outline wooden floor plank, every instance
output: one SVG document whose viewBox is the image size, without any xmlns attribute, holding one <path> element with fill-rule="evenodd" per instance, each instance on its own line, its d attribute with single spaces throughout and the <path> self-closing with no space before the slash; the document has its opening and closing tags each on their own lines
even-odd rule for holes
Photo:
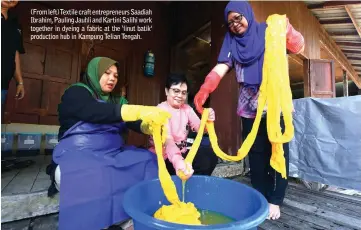
<svg viewBox="0 0 361 230">
<path fill-rule="evenodd" d="M 287 229 L 287 230 L 291 229 L 289 227 L 284 225 L 284 224 L 277 223 L 274 221 L 267 220 L 261 224 L 258 228 L 260 230 L 283 230 Z"/>
<path fill-rule="evenodd" d="M 361 225 L 361 219 L 356 218 L 341 214 L 337 212 L 337 210 L 332 211 L 321 209 L 312 205 L 305 204 L 297 201 L 291 200 L 287 197 L 284 200 L 284 204 L 285 204 L 294 208 L 297 208 L 310 213 L 310 215 L 318 215 L 328 220 L 335 221 L 337 220 L 338 222 L 343 224 L 345 226 L 352 228 L 358 229 Z"/>
<path fill-rule="evenodd" d="M 361 198 L 354 196 L 346 195 L 335 192 L 327 191 L 322 192 L 314 191 L 304 188 L 297 188 L 292 186 L 288 186 L 288 190 L 298 191 L 300 193 L 306 194 L 312 196 L 323 197 L 323 198 L 337 202 L 349 204 L 354 205 L 361 206 Z"/>
<path fill-rule="evenodd" d="M 330 201 L 331 202 L 324 202 L 320 199 L 321 200 L 317 200 L 317 198 L 314 198 L 306 194 L 305 196 L 298 194 L 296 195 L 291 193 L 287 193 L 286 197 L 291 200 L 317 208 L 319 210 L 331 212 L 336 212 L 340 215 L 343 215 L 355 218 L 359 218 L 361 221 L 361 213 L 359 213 L 351 209 L 348 209 L 341 205 L 336 205 Z M 354 206 L 355 210 L 358 206 Z"/>
<path fill-rule="evenodd" d="M 357 197 L 341 195 L 333 192 L 323 192 L 313 191 L 303 187 L 303 186 L 292 182 L 288 187 L 285 200 L 285 205 L 281 208 L 282 214 L 280 219 L 276 221 L 278 225 L 276 228 L 274 225 L 274 220 L 271 225 L 267 221 L 259 227 L 266 229 L 288 228 L 293 229 L 335 229 L 340 230 L 345 229 L 361 229 L 361 206 Z M 243 177 L 235 179 L 242 183 L 251 186 L 250 178 Z"/>
<path fill-rule="evenodd" d="M 281 210 L 282 212 L 281 219 L 282 223 L 285 215 L 290 216 L 290 218 L 294 218 L 297 219 L 302 222 L 307 222 L 315 225 L 322 229 L 337 230 L 353 230 L 353 228 L 348 227 L 338 223 L 335 223 L 335 221 L 331 221 L 324 218 L 318 215 L 312 213 L 306 212 L 303 210 L 286 205 L 284 205 Z"/>
<path fill-rule="evenodd" d="M 361 196 L 357 195 L 352 195 L 352 196 L 345 194 L 339 193 L 332 191 L 326 191 L 328 190 L 324 191 L 324 194 L 329 195 L 335 198 L 342 199 L 352 200 L 359 204 L 360 206 L 361 204 Z"/>
<path fill-rule="evenodd" d="M 291 216 L 283 212 L 281 218 L 277 220 L 273 220 L 273 221 L 290 229 L 305 230 L 321 230 L 325 229 L 321 226 L 313 223 L 308 222 L 293 216 Z"/>
<path fill-rule="evenodd" d="M 295 183 L 291 183 L 288 187 L 286 197 L 288 193 L 296 195 L 296 194 L 306 198 L 316 200 L 319 204 L 321 200 L 326 204 L 330 204 L 330 206 L 334 206 L 335 208 L 342 207 L 342 209 L 346 210 L 346 213 L 349 213 L 353 215 L 361 218 L 361 200 L 359 197 L 343 195 L 344 194 L 339 194 L 335 192 L 323 192 L 313 191 L 306 188 L 300 185 L 295 185 Z M 250 178 L 244 177 L 240 177 L 242 178 L 237 178 L 237 181 L 251 186 Z"/>
<path fill-rule="evenodd" d="M 329 194 L 323 194 L 323 192 L 319 192 L 318 194 L 310 193 L 308 193 L 299 189 L 290 188 L 287 190 L 287 194 L 291 194 L 295 196 L 302 197 L 306 199 L 311 200 L 320 204 L 323 204 L 332 208 L 334 208 L 340 210 L 344 210 L 352 213 L 361 218 L 361 203 L 360 205 L 356 202 L 350 199 L 337 199 L 339 198 L 332 199 Z"/>
</svg>

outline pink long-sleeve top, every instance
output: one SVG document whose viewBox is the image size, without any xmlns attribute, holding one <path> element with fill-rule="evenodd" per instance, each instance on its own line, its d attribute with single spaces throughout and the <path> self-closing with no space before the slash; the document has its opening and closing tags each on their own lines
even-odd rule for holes
<svg viewBox="0 0 361 230">
<path fill-rule="evenodd" d="M 172 163 L 174 155 L 181 155 L 181 153 L 185 153 L 187 151 L 186 144 L 187 137 L 190 129 L 194 130 L 196 132 L 198 131 L 200 124 L 200 120 L 193 108 L 186 104 L 183 105 L 178 109 L 172 107 L 165 101 L 156 106 L 168 111 L 172 115 L 168 122 L 167 129 L 167 139 L 163 147 L 163 155 L 164 159 L 169 159 Z M 155 148 L 154 143 L 152 137 L 149 139 L 150 146 L 149 150 L 155 153 Z"/>
</svg>

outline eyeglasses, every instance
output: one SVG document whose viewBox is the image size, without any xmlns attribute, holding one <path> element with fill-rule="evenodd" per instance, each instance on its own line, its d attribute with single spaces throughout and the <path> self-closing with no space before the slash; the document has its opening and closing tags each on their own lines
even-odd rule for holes
<svg viewBox="0 0 361 230">
<path fill-rule="evenodd" d="M 187 96 L 188 94 L 188 92 L 186 91 L 182 91 L 179 89 L 174 88 L 170 88 L 173 92 L 176 96 L 177 95 L 181 94 L 183 96 Z"/>
<path fill-rule="evenodd" d="M 234 23 L 239 23 L 241 22 L 243 18 L 243 14 L 241 14 L 236 16 L 231 20 L 227 23 L 228 28 L 229 27 L 233 27 L 234 25 Z"/>
</svg>

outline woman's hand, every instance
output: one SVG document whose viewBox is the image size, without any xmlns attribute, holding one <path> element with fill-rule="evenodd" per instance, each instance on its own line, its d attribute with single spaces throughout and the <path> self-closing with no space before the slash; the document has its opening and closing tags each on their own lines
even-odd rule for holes
<svg viewBox="0 0 361 230">
<path fill-rule="evenodd" d="M 172 163 L 178 177 L 182 180 L 187 180 L 193 175 L 194 171 L 191 164 L 190 163 L 186 163 L 183 158 L 179 155 L 175 155 L 172 160 L 173 161 Z"/>
<path fill-rule="evenodd" d="M 181 163 L 183 165 L 181 169 L 176 170 L 176 173 L 179 178 L 184 181 L 188 180 L 192 175 L 193 175 L 194 171 L 192 167 L 192 165 L 187 162 L 187 164 L 184 160 L 177 163 Z"/>
<path fill-rule="evenodd" d="M 208 121 L 212 121 L 211 122 L 215 121 L 215 111 L 211 108 L 209 108 L 209 112 Z"/>
<path fill-rule="evenodd" d="M 24 97 L 25 93 L 24 85 L 23 84 L 19 84 L 18 86 L 17 84 L 16 94 L 15 98 L 18 99 L 22 99 Z"/>
</svg>

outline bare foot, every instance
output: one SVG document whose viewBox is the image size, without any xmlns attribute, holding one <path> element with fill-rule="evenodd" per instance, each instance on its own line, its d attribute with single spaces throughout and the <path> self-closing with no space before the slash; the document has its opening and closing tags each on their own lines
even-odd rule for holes
<svg viewBox="0 0 361 230">
<path fill-rule="evenodd" d="M 276 205 L 269 203 L 269 216 L 266 218 L 269 219 L 274 220 L 279 219 L 281 214 L 280 211 L 280 207 L 277 205 Z"/>
</svg>

